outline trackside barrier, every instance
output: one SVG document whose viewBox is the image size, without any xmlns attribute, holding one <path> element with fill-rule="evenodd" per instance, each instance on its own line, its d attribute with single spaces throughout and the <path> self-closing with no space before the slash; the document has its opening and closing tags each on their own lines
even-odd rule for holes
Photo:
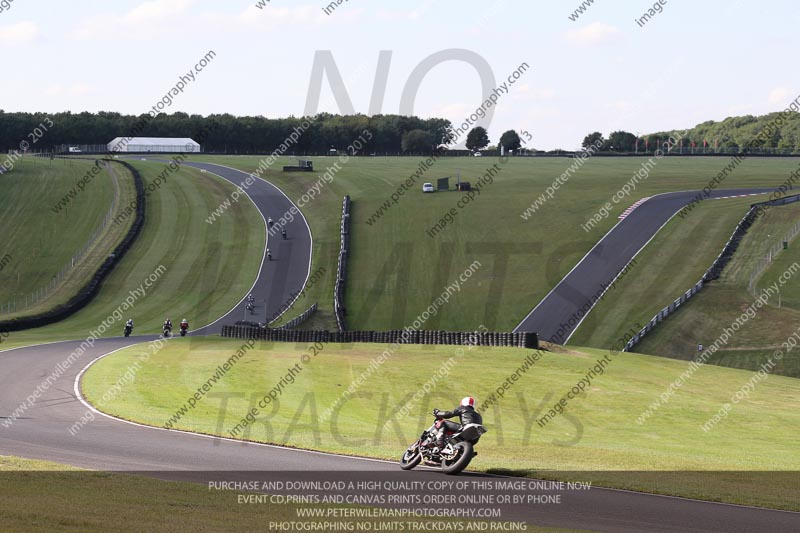
<svg viewBox="0 0 800 533">
<path fill-rule="evenodd" d="M 345 286 L 347 270 L 347 257 L 349 253 L 349 248 L 350 240 L 349 235 L 351 203 L 350 197 L 346 195 L 343 200 L 341 226 L 340 230 L 341 238 L 340 250 L 338 258 L 338 264 L 334 292 L 334 309 L 339 331 L 346 331 L 345 318 L 346 314 L 346 310 L 344 306 L 345 296 Z"/>
<path fill-rule="evenodd" d="M 312 305 L 305 311 L 297 317 L 279 327 L 274 329 L 281 330 L 288 330 L 293 329 L 300 325 L 309 319 L 317 309 L 318 305 L 316 302 Z"/>
<path fill-rule="evenodd" d="M 98 292 L 102 283 L 131 247 L 139 235 L 144 224 L 145 218 L 145 194 L 143 181 L 141 176 L 137 170 L 127 162 L 115 159 L 113 162 L 124 166 L 130 171 L 134 178 L 137 199 L 136 214 L 133 224 L 124 237 L 91 278 L 68 302 L 59 305 L 49 310 L 29 316 L 0 321 L 0 331 L 17 331 L 44 326 L 60 321 L 72 315 L 83 308 L 91 302 Z"/>
<path fill-rule="evenodd" d="M 456 345 L 515 347 L 531 349 L 538 349 L 538 334 L 529 332 L 466 332 L 407 330 L 375 331 L 345 331 L 272 329 L 241 325 L 225 325 L 222 330 L 221 337 L 241 339 L 250 339 L 279 342 L 310 343 L 320 342 L 327 343 L 356 343 L 401 344 Z"/>
<path fill-rule="evenodd" d="M 765 206 L 777 206 L 789 204 L 800 200 L 800 195 L 752 204 L 746 214 L 740 221 L 721 252 L 701 279 L 695 286 L 685 292 L 682 296 L 660 311 L 650 320 L 646 326 L 629 339 L 622 351 L 629 351 L 660 323 L 701 290 L 709 282 L 719 278 L 723 270 L 731 260 L 745 234 L 756 219 L 761 209 Z M 751 276 L 751 287 L 753 282 Z"/>
</svg>

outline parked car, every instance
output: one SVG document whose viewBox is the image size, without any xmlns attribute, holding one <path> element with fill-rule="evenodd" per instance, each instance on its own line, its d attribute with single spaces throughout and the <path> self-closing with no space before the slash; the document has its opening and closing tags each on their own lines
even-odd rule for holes
<svg viewBox="0 0 800 533">
<path fill-rule="evenodd" d="M 422 191 L 425 193 L 431 192 L 430 193 L 434 192 L 434 188 L 432 184 L 430 183 L 424 183 L 422 187 Z"/>
</svg>

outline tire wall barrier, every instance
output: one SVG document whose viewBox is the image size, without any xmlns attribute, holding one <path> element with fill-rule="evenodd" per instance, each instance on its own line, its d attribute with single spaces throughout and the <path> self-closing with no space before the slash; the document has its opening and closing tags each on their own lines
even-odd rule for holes
<svg viewBox="0 0 800 533">
<path fill-rule="evenodd" d="M 409 330 L 375 331 L 347 331 L 271 329 L 239 325 L 225 325 L 222 330 L 221 337 L 241 339 L 252 339 L 278 342 L 313 343 L 317 342 L 332 343 L 367 343 L 390 344 L 465 345 L 512 347 L 535 349 L 539 347 L 537 334 L 528 332 L 507 333 L 503 332 L 464 332 Z"/>
<path fill-rule="evenodd" d="M 719 278 L 722 272 L 732 258 L 745 234 L 765 207 L 770 207 L 784 205 L 800 201 L 800 195 L 795 195 L 774 200 L 752 204 L 748 211 L 738 224 L 720 253 L 703 276 L 694 286 L 661 310 L 639 331 L 626 343 L 622 351 L 629 351 L 637 344 L 651 331 L 702 289 L 707 283 Z"/>
<path fill-rule="evenodd" d="M 341 231 L 340 229 L 341 240 L 337 271 L 334 292 L 334 310 L 339 331 L 346 331 L 346 326 L 345 322 L 346 310 L 344 306 L 345 296 L 345 286 L 347 270 L 347 257 L 349 253 L 350 238 L 349 234 L 350 222 L 351 201 L 349 196 L 344 196 L 342 210 Z"/>
<path fill-rule="evenodd" d="M 133 223 L 128 232 L 90 279 L 70 300 L 47 311 L 26 317 L 16 318 L 0 322 L 0 331 L 9 332 L 22 330 L 44 326 L 64 320 L 89 304 L 100 290 L 102 283 L 120 261 L 133 244 L 140 233 L 145 221 L 145 197 L 144 184 L 141 176 L 138 171 L 126 161 L 115 160 L 107 161 L 122 165 L 133 175 L 136 192 L 136 213 Z"/>
<path fill-rule="evenodd" d="M 318 305 L 315 301 L 315 303 L 297 317 L 279 327 L 274 329 L 281 330 L 290 330 L 295 328 L 303 323 L 310 318 L 313 313 L 317 310 Z"/>
</svg>

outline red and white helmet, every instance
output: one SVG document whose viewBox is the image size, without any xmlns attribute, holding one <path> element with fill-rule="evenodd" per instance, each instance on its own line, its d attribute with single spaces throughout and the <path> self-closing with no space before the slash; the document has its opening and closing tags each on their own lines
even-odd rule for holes
<svg viewBox="0 0 800 533">
<path fill-rule="evenodd" d="M 464 397 L 461 401 L 461 406 L 467 406 L 474 407 L 475 401 L 476 400 L 472 397 Z"/>
</svg>

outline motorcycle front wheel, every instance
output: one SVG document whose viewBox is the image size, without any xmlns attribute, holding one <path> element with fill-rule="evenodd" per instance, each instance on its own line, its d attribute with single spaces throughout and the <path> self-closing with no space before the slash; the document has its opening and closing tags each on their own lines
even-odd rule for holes
<svg viewBox="0 0 800 533">
<path fill-rule="evenodd" d="M 420 452 L 418 443 L 416 443 L 408 448 L 402 457 L 400 461 L 400 465 L 401 469 L 406 470 L 410 470 L 416 467 L 422 460 L 422 456 Z"/>
<path fill-rule="evenodd" d="M 454 455 L 452 459 L 447 459 L 443 457 L 441 465 L 442 471 L 447 474 L 457 474 L 464 470 L 469 464 L 474 454 L 473 447 L 470 442 L 459 442 L 454 447 Z"/>
</svg>

